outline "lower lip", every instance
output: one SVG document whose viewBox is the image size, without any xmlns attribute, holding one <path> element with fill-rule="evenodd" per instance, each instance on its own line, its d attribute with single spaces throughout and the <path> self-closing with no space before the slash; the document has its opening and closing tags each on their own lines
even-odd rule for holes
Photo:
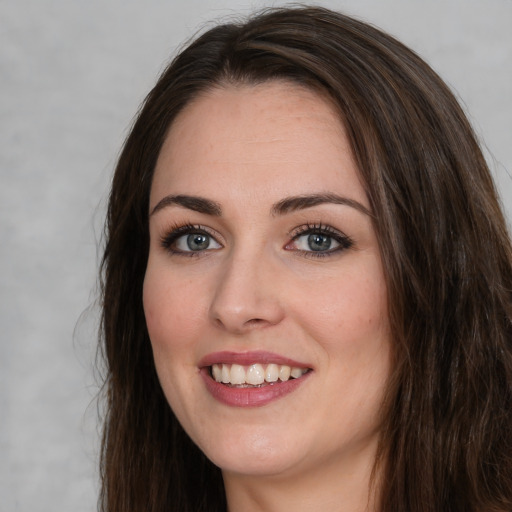
<svg viewBox="0 0 512 512">
<path fill-rule="evenodd" d="M 308 372 L 299 378 L 289 380 L 285 382 L 278 382 L 259 387 L 253 387 L 243 388 L 233 387 L 217 382 L 211 377 L 209 368 L 201 368 L 201 374 L 208 390 L 215 399 L 226 405 L 234 407 L 254 407 L 263 406 L 293 392 L 307 379 L 311 372 Z"/>
</svg>

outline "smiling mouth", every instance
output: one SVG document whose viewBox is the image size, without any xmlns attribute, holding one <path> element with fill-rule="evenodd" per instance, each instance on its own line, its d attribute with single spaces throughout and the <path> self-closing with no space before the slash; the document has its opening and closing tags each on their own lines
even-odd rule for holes
<svg viewBox="0 0 512 512">
<path fill-rule="evenodd" d="M 273 363 L 267 364 L 261 364 L 257 363 L 246 366 L 235 364 L 226 364 L 220 363 L 209 366 L 210 375 L 217 383 L 221 383 L 227 386 L 241 388 L 260 387 L 272 385 L 290 380 L 299 378 L 312 370 L 309 368 L 294 367 L 286 365 L 281 365 Z"/>
</svg>

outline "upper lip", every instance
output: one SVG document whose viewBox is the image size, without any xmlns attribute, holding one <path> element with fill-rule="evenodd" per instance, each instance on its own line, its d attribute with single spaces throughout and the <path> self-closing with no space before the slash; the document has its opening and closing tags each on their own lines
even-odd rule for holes
<svg viewBox="0 0 512 512">
<path fill-rule="evenodd" d="M 201 368 L 223 363 L 228 364 L 251 365 L 256 363 L 263 364 L 271 364 L 271 363 L 301 368 L 310 368 L 310 365 L 303 363 L 281 355 L 266 351 L 249 351 L 245 352 L 223 351 L 210 353 L 201 359 L 198 366 Z"/>
</svg>

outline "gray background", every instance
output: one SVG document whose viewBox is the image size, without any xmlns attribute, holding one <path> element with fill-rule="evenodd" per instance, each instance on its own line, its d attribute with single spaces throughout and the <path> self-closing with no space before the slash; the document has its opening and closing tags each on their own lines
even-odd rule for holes
<svg viewBox="0 0 512 512">
<path fill-rule="evenodd" d="M 94 369 L 97 318 L 95 277 L 97 264 L 97 250 L 109 181 L 116 156 L 135 110 L 177 45 L 191 36 L 209 20 L 234 13 L 246 13 L 264 5 L 279 5 L 283 2 L 227 0 L 149 1 L 0 0 L 0 235 L 0 511 L 94 511 L 98 486 L 96 464 L 98 445 L 95 394 L 98 390 Z M 426 58 L 459 95 L 476 130 L 488 149 L 487 155 L 497 181 L 509 220 L 512 216 L 512 106 L 510 85 L 512 76 L 512 0 L 431 0 L 427 2 L 396 0 L 333 0 L 320 3 L 356 15 L 393 33 Z"/>
</svg>

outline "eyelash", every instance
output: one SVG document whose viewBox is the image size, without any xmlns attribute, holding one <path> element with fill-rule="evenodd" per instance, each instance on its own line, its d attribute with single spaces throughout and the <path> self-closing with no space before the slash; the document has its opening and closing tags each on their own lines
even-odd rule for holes
<svg viewBox="0 0 512 512">
<path fill-rule="evenodd" d="M 290 234 L 291 242 L 286 245 L 287 246 L 296 241 L 302 236 L 312 234 L 317 234 L 324 235 L 331 238 L 336 241 L 339 245 L 338 247 L 325 251 L 308 251 L 296 249 L 296 251 L 302 254 L 303 256 L 313 258 L 325 258 L 341 252 L 352 247 L 354 243 L 352 239 L 348 236 L 335 229 L 330 226 L 319 223 L 308 223 L 295 228 Z"/>
<path fill-rule="evenodd" d="M 292 249 L 305 257 L 316 258 L 324 258 L 343 251 L 353 246 L 353 240 L 349 237 L 330 226 L 319 223 L 308 223 L 299 226 L 290 232 L 289 236 L 291 240 L 285 245 L 285 249 L 291 244 L 297 241 L 300 237 L 311 234 L 317 234 L 326 236 L 331 238 L 340 245 L 336 248 L 324 251 L 309 251 L 298 249 Z M 212 238 L 217 244 L 221 245 L 208 227 L 201 225 L 184 224 L 171 227 L 166 234 L 161 237 L 160 243 L 163 248 L 172 254 L 189 257 L 200 257 L 208 250 L 200 251 L 185 251 L 179 250 L 173 247 L 176 241 L 181 237 L 188 234 L 202 234 Z"/>
<path fill-rule="evenodd" d="M 218 243 L 216 238 L 208 227 L 200 225 L 184 224 L 186 225 L 178 225 L 171 227 L 165 235 L 160 238 L 160 243 L 163 248 L 172 254 L 189 257 L 199 257 L 206 251 L 184 251 L 173 248 L 173 244 L 182 236 L 189 234 L 201 234 L 209 236 Z"/>
</svg>

